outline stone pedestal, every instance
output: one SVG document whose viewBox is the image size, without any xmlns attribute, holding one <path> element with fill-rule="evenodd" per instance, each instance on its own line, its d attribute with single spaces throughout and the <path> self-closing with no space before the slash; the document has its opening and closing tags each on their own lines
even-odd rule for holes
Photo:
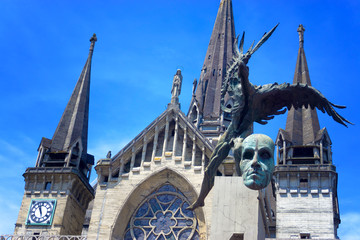
<svg viewBox="0 0 360 240">
<path fill-rule="evenodd" d="M 264 223 L 264 219 L 262 215 L 265 209 L 261 209 L 261 202 L 258 200 L 261 199 L 261 192 L 248 189 L 243 183 L 243 179 L 240 177 L 222 177 L 215 177 L 215 184 L 213 190 L 213 203 L 212 222 L 210 234 L 210 240 L 224 239 L 265 239 L 266 229 Z"/>
</svg>

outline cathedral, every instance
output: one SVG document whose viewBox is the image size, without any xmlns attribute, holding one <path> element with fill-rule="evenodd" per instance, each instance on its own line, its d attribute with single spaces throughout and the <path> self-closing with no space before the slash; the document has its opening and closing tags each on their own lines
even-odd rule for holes
<svg viewBox="0 0 360 240">
<path fill-rule="evenodd" d="M 119 239 L 177 239 L 237 239 L 241 240 L 286 239 L 338 239 L 337 232 L 340 220 L 337 191 L 337 172 L 332 162 L 331 139 L 325 127 L 321 129 L 316 110 L 309 108 L 289 108 L 285 127 L 279 130 L 275 141 L 276 151 L 274 158 L 276 162 L 271 183 L 263 190 L 250 190 L 243 185 L 242 178 L 237 175 L 234 157 L 230 154 L 217 170 L 214 187 L 205 199 L 205 205 L 192 211 L 187 208 L 198 198 L 205 170 L 215 146 L 232 121 L 231 114 L 221 111 L 221 90 L 226 74 L 227 67 L 231 61 L 234 53 L 235 29 L 231 0 L 221 0 L 203 65 L 198 67 L 201 71 L 199 79 L 194 81 L 190 106 L 187 112 L 181 111 L 179 99 L 183 80 L 181 69 L 175 72 L 166 110 L 155 119 L 117 153 L 109 152 L 105 159 L 96 159 L 87 152 L 91 63 L 97 38 L 95 34 L 91 37 L 88 57 L 69 101 L 52 138 L 42 138 L 38 148 L 38 155 L 34 165 L 27 168 L 24 174 L 25 190 L 12 239 L 23 236 L 27 239 Z M 301 24 L 297 30 L 299 37 L 299 47 L 293 82 L 311 85 L 310 76 L 304 50 L 304 29 Z M 225 96 L 225 105 L 230 108 L 235 104 L 229 96 Z M 90 185 L 90 174 L 98 174 L 96 185 Z"/>
</svg>

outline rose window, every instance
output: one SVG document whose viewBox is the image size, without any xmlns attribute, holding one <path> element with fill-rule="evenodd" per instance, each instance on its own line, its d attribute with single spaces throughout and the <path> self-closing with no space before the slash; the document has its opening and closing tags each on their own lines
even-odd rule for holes
<svg viewBox="0 0 360 240">
<path fill-rule="evenodd" d="M 176 188 L 169 184 L 165 184 L 156 190 L 145 199 L 135 211 L 135 212 L 131 218 L 125 232 L 124 239 L 127 240 L 139 239 L 160 240 L 170 239 L 173 240 L 181 240 L 192 239 L 199 240 L 198 223 L 195 213 L 186 209 L 189 205 L 189 203 L 185 196 Z"/>
</svg>

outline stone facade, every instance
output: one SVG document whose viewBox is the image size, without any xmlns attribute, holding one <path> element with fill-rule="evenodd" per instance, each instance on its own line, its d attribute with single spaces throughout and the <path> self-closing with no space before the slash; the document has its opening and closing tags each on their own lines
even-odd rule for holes
<svg viewBox="0 0 360 240">
<path fill-rule="evenodd" d="M 76 170 L 69 168 L 56 169 L 52 168 L 31 168 L 24 174 L 25 180 L 25 193 L 22 202 L 14 233 L 19 235 L 23 234 L 34 233 L 42 235 L 76 235 L 81 234 L 86 211 L 89 202 L 93 199 L 94 193 L 92 187 L 85 181 L 79 177 Z M 31 202 L 33 199 L 56 200 L 56 208 L 55 208 L 53 220 L 50 226 L 36 226 L 26 225 L 26 223 Z M 50 183 L 50 186 L 46 185 Z"/>
<path fill-rule="evenodd" d="M 234 159 L 230 154 L 219 168 L 214 187 L 205 200 L 205 206 L 192 212 L 186 209 L 198 196 L 206 167 L 216 144 L 231 120 L 231 116 L 222 113 L 220 107 L 221 85 L 224 79 L 226 66 L 231 60 L 235 32 L 231 0 L 221 0 L 220 6 L 197 88 L 193 88 L 193 96 L 187 117 L 180 109 L 179 98 L 182 78 L 180 69 L 175 75 L 178 81 L 167 109 L 119 152 L 113 156 L 98 160 L 95 168 L 98 178 L 95 187 L 89 184 L 90 171 L 93 159 L 87 152 L 87 115 L 76 118 L 79 128 L 72 128 L 75 124 L 76 108 L 72 108 L 75 103 L 84 103 L 81 108 L 87 113 L 88 109 L 91 58 L 96 37 L 92 38 L 89 56 L 75 90 L 56 131 L 56 141 L 44 138 L 41 142 L 35 168 L 29 168 L 25 173 L 25 191 L 15 230 L 16 235 L 82 235 L 87 239 L 136 239 L 138 235 L 145 239 L 256 239 L 336 239 L 340 221 L 337 197 L 337 174 L 331 158 L 331 142 L 325 128 L 320 130 L 315 109 L 290 109 L 286 130 L 280 130 L 276 141 L 277 151 L 277 164 L 272 182 L 267 188 L 259 191 L 249 190 L 243 185 L 242 178 L 236 175 Z M 55 199 L 57 203 L 52 225 L 25 225 L 32 199 Z M 303 34 L 294 80 L 310 84 L 309 75 L 303 45 Z M 83 92 L 79 90 L 80 86 L 86 86 Z M 232 107 L 232 102 L 226 102 L 226 106 Z"/>
<path fill-rule="evenodd" d="M 193 125 L 188 122 L 186 117 L 177 108 L 169 108 L 151 124 L 117 155 L 112 159 L 99 160 L 95 168 L 98 174 L 99 180 L 91 216 L 90 226 L 88 234 L 89 239 L 121 239 L 132 214 L 140 203 L 156 188 L 165 183 L 170 183 L 182 192 L 191 203 L 195 200 L 200 189 L 205 163 L 210 157 L 212 150 L 212 146 L 202 134 L 195 129 Z M 201 239 L 205 239 L 210 228 L 211 210 L 211 196 L 206 201 L 206 207 L 195 211 L 198 218 Z M 131 167 L 126 169 L 127 164 Z"/>
</svg>

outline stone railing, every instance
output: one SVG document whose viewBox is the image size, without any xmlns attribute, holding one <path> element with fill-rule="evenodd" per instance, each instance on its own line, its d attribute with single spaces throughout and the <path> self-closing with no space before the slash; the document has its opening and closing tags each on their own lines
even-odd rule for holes
<svg viewBox="0 0 360 240">
<path fill-rule="evenodd" d="M 336 167 L 333 165 L 327 165 L 315 164 L 313 165 L 278 165 L 275 167 L 275 171 L 332 171 L 336 172 Z"/>
<path fill-rule="evenodd" d="M 87 238 L 86 236 L 76 235 L 54 235 L 48 236 L 30 235 L 0 235 L 0 240 L 86 240 Z"/>
<path fill-rule="evenodd" d="M 94 190 L 89 183 L 89 179 L 80 171 L 77 168 L 73 167 L 31 167 L 27 168 L 24 174 L 29 174 L 27 173 L 36 174 L 40 173 L 47 174 L 54 174 L 71 173 L 75 174 L 80 177 L 80 178 L 82 181 L 92 194 L 94 194 Z"/>
</svg>

